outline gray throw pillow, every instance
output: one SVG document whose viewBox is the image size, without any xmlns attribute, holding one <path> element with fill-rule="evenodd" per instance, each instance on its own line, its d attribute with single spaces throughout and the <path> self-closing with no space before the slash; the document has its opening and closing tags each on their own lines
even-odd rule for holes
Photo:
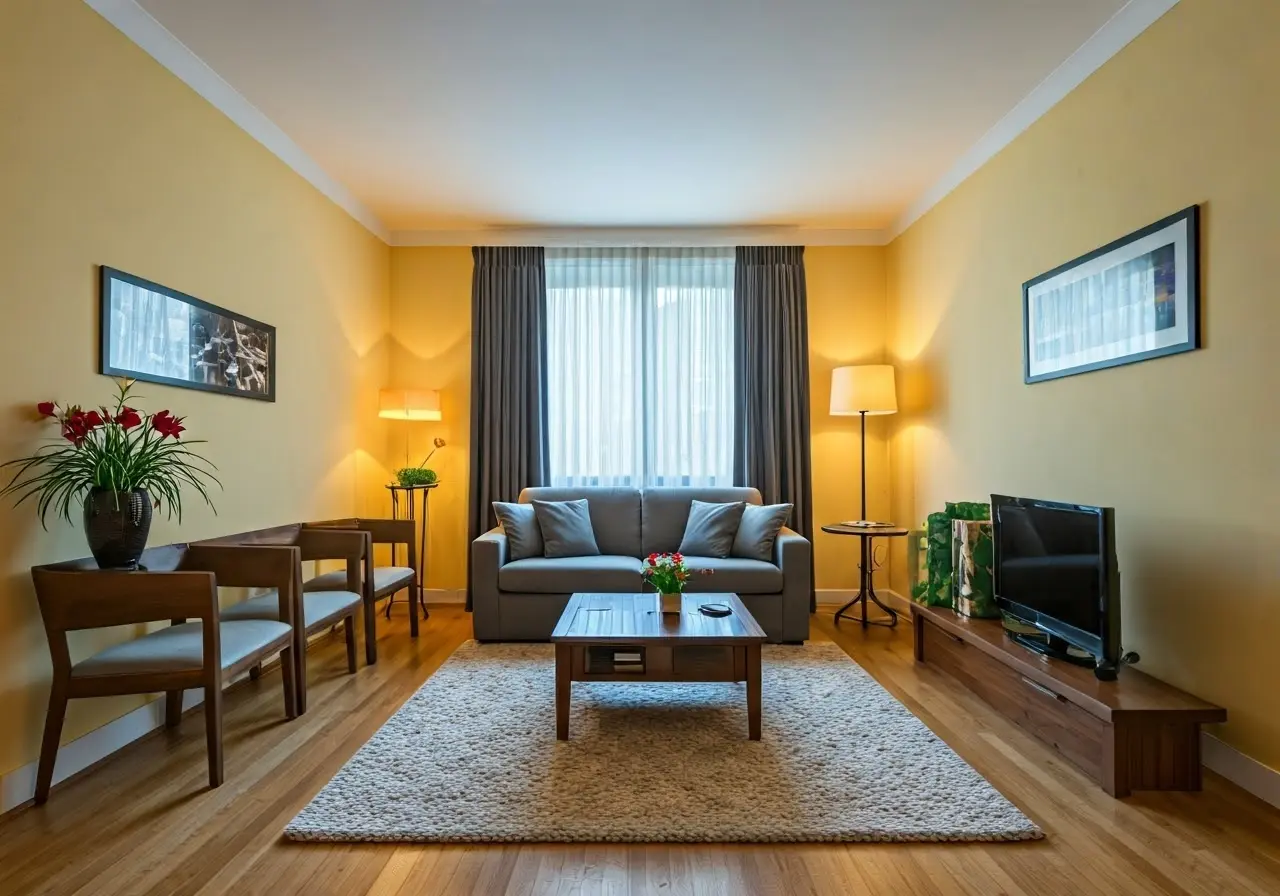
<svg viewBox="0 0 1280 896">
<path fill-rule="evenodd" d="M 793 509 L 793 504 L 787 503 L 772 505 L 747 505 L 735 537 L 731 554 L 734 557 L 772 562 L 775 543 L 779 532 L 786 523 Z"/>
<path fill-rule="evenodd" d="M 538 524 L 534 507 L 529 504 L 493 502 L 493 509 L 503 528 L 508 541 L 508 560 L 512 561 L 543 556 L 544 548 L 541 530 Z"/>
<path fill-rule="evenodd" d="M 545 556 L 549 558 L 559 558 L 600 555 L 589 513 L 588 501 L 583 499 L 572 501 L 556 502 L 532 501 L 544 543 Z"/>
<path fill-rule="evenodd" d="M 695 500 L 691 503 L 690 513 L 679 549 L 680 554 L 699 557 L 722 558 L 729 557 L 740 522 L 746 507 L 745 502 L 727 503 L 708 503 Z"/>
</svg>

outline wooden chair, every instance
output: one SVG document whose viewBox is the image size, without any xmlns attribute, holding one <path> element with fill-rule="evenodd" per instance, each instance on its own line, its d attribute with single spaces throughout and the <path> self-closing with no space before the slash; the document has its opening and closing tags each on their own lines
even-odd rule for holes
<svg viewBox="0 0 1280 896">
<path fill-rule="evenodd" d="M 210 787 L 220 786 L 224 777 L 222 746 L 222 690 L 224 681 L 280 652 L 286 717 L 294 718 L 298 711 L 292 658 L 294 590 L 300 560 L 297 547 L 195 546 L 176 544 L 146 550 L 139 571 L 100 571 L 91 558 L 32 568 L 32 574 L 53 662 L 53 679 L 37 774 L 35 802 L 40 805 L 48 799 L 68 701 L 79 698 L 165 692 L 165 726 L 175 728 L 180 722 L 183 690 L 203 688 Z M 275 620 L 220 621 L 217 586 L 277 587 L 279 617 Z M 166 621 L 172 625 L 105 649 L 75 664 L 71 662 L 67 633 L 71 631 Z"/>
<path fill-rule="evenodd" d="M 365 563 L 372 551 L 369 533 L 356 530 L 305 528 L 299 523 L 211 539 L 196 544 L 243 544 L 295 546 L 300 550 L 300 561 L 341 560 L 346 562 L 346 571 L 338 571 L 342 587 L 320 592 L 306 593 L 301 587 L 301 569 L 296 570 L 294 618 L 301 622 L 294 627 L 294 650 L 299 711 L 305 711 L 307 704 L 307 677 L 306 650 L 308 637 L 340 623 L 344 626 L 349 674 L 357 672 L 355 619 L 363 602 Z M 222 620 L 278 619 L 278 595 L 268 592 L 228 606 L 221 613 Z M 257 667 L 249 669 L 255 679 L 260 671 Z"/>
<path fill-rule="evenodd" d="M 414 520 L 400 520 L 356 518 L 303 523 L 303 529 L 344 529 L 368 532 L 373 545 L 406 546 L 408 566 L 373 566 L 372 551 L 365 559 L 364 592 L 364 614 L 367 663 L 371 665 L 377 662 L 376 626 L 376 602 L 390 597 L 402 589 L 409 588 L 410 630 L 412 637 L 418 637 L 418 609 L 421 594 L 415 545 L 416 533 Z M 304 583 L 304 592 L 323 591 L 344 586 L 341 572 L 320 574 Z"/>
</svg>

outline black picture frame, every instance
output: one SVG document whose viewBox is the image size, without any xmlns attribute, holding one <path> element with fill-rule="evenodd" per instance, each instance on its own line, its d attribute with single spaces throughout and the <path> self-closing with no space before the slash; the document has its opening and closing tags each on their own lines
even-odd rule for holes
<svg viewBox="0 0 1280 896">
<path fill-rule="evenodd" d="M 1025 282 L 1022 289 L 1024 383 L 1031 384 L 1191 351 L 1201 348 L 1200 305 L 1200 205 L 1193 205 Z M 1091 265 L 1100 260 L 1115 261 L 1115 267 L 1150 253 L 1126 256 L 1125 250 L 1152 237 L 1162 242 L 1167 231 L 1173 249 L 1173 270 L 1182 272 L 1183 277 L 1175 277 L 1173 293 L 1167 293 L 1164 301 L 1153 295 L 1154 307 L 1170 303 L 1169 315 L 1180 320 L 1169 327 L 1159 327 L 1157 310 L 1157 327 L 1161 329 L 1176 328 L 1176 340 L 1150 348 L 1051 369 L 1038 359 L 1033 363 L 1032 345 L 1037 335 L 1031 305 L 1036 288 Z M 1185 292 L 1185 305 L 1177 300 Z M 1184 313 L 1176 314 L 1180 304 Z"/>
<path fill-rule="evenodd" d="M 276 329 L 272 326 L 138 276 L 102 264 L 99 278 L 100 344 L 99 372 L 106 375 L 272 402 L 276 400 Z M 192 306 L 197 316 L 190 325 L 193 331 L 198 325 L 205 334 L 215 332 L 220 335 L 207 340 L 199 361 L 188 345 L 186 356 L 191 369 L 187 378 L 130 367 L 120 356 L 117 330 L 124 324 L 113 305 L 113 283 L 126 284 Z M 253 343 L 233 355 L 225 351 L 227 326 L 238 345 L 240 338 L 248 338 Z M 153 343 L 162 344 L 165 335 L 153 332 L 149 335 Z M 249 376 L 239 375 L 242 363 L 252 371 Z M 265 365 L 251 356 L 265 353 Z M 117 350 L 117 357 L 113 357 L 113 348 Z M 216 382 L 220 378 L 231 382 Z"/>
</svg>

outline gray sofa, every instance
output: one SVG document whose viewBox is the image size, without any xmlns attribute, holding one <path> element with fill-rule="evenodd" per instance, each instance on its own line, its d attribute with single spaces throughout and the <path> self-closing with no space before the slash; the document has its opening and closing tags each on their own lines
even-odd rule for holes
<svg viewBox="0 0 1280 896">
<path fill-rule="evenodd" d="M 471 546 L 471 585 L 474 636 L 479 640 L 548 640 L 572 592 L 640 592 L 646 590 L 641 573 L 643 558 L 652 553 L 675 552 L 681 543 L 692 501 L 761 503 L 760 492 L 752 488 L 552 488 L 525 488 L 518 500 L 525 504 L 532 500 L 563 501 L 586 498 L 600 556 L 565 558 L 530 558 L 509 562 L 506 537 L 500 526 L 478 537 Z M 714 576 L 694 576 L 688 591 L 736 592 L 773 642 L 802 642 L 808 638 L 812 566 L 810 541 L 785 527 L 776 541 L 773 561 L 687 557 L 693 567 L 714 569 Z"/>
</svg>

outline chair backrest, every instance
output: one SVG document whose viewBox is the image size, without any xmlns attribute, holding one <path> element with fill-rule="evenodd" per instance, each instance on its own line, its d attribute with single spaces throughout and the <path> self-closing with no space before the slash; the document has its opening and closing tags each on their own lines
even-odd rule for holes
<svg viewBox="0 0 1280 896">
<path fill-rule="evenodd" d="M 31 572 L 55 671 L 68 675 L 71 665 L 66 634 L 71 631 L 183 619 L 200 619 L 205 625 L 208 640 L 216 647 L 218 610 L 217 581 L 213 572 L 179 569 L 187 559 L 188 545 L 174 544 L 150 549 L 143 554 L 141 564 L 145 569 L 133 571 L 99 569 L 91 558 L 33 567 Z"/>
<path fill-rule="evenodd" d="M 560 502 L 586 499 L 597 544 L 602 554 L 635 557 L 641 556 L 641 493 L 639 489 L 627 487 L 532 487 L 523 489 L 518 499 L 520 503 L 530 503 L 535 500 Z"/>
<path fill-rule="evenodd" d="M 641 516 L 642 548 L 638 556 L 646 556 L 651 553 L 673 552 L 679 549 L 688 520 L 692 502 L 696 500 L 707 503 L 728 503 L 743 502 L 757 505 L 763 503 L 758 489 L 747 487 L 654 487 L 643 490 Z"/>
</svg>

